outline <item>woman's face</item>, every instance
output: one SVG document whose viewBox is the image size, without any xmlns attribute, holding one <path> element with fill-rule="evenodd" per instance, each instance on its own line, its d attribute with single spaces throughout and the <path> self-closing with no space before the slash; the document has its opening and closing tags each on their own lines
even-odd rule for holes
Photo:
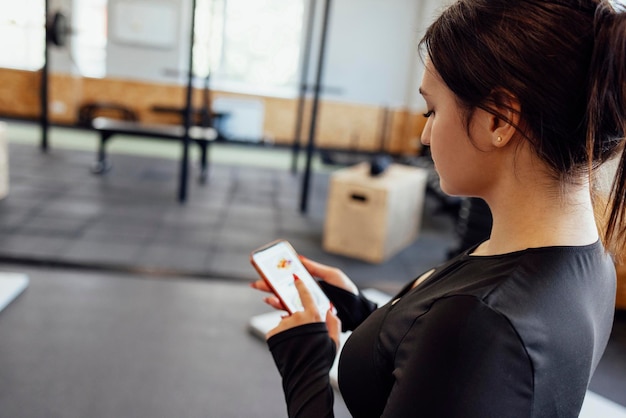
<svg viewBox="0 0 626 418">
<path fill-rule="evenodd" d="M 443 81 L 431 63 L 427 61 L 420 91 L 426 102 L 428 111 L 426 115 L 428 119 L 422 134 L 421 143 L 430 147 L 433 160 L 440 179 L 441 188 L 446 194 L 461 196 L 483 196 L 496 174 L 493 170 L 493 156 L 488 146 L 481 146 L 486 140 L 488 117 L 483 117 L 485 112 L 479 109 L 475 111 L 470 124 L 471 141 L 462 111 L 454 94 Z"/>
</svg>

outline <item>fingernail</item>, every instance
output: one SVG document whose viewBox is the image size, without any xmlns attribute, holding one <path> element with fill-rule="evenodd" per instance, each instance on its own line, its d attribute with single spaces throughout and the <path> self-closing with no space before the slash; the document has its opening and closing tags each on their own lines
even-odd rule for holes
<svg viewBox="0 0 626 418">
<path fill-rule="evenodd" d="M 307 258 L 306 257 L 302 255 L 298 255 L 298 257 L 302 260 L 307 260 Z"/>
<path fill-rule="evenodd" d="M 334 310 L 334 306 L 332 302 L 330 302 L 329 307 L 329 311 L 333 312 Z"/>
<path fill-rule="evenodd" d="M 294 272 L 293 276 L 294 278 L 294 282 L 296 282 L 300 280 L 300 279 Z"/>
</svg>

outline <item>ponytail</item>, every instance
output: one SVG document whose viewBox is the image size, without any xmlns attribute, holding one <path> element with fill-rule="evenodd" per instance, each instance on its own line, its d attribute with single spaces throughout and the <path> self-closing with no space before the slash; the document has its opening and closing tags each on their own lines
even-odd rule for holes
<svg viewBox="0 0 626 418">
<path fill-rule="evenodd" d="M 626 131 L 626 14 L 622 6 L 617 12 L 607 0 L 601 0 L 596 10 L 594 26 L 595 40 L 590 69 L 590 80 L 587 116 L 587 144 L 590 167 L 594 168 L 610 159 L 619 158 L 603 215 L 599 214 L 604 220 L 601 224 L 604 229 L 601 233 L 604 244 L 608 250 L 617 256 L 626 256 L 626 153 L 624 153 L 624 138 Z"/>
</svg>

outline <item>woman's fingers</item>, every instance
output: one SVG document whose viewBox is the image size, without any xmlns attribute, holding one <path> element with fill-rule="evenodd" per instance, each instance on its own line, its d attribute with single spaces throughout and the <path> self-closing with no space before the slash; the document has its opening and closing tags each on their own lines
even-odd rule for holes
<svg viewBox="0 0 626 418">
<path fill-rule="evenodd" d="M 306 269 L 310 272 L 312 276 L 316 277 L 330 284 L 341 288 L 354 294 L 358 294 L 358 288 L 348 277 L 344 272 L 337 268 L 329 266 L 309 259 L 303 256 L 299 257 Z"/>
<path fill-rule="evenodd" d="M 278 326 L 268 332 L 266 339 L 288 329 L 309 323 L 325 321 L 330 337 L 339 348 L 341 328 L 341 322 L 334 312 L 332 307 L 327 311 L 325 319 L 322 319 L 314 298 L 304 282 L 294 273 L 294 284 L 298 292 L 304 311 L 296 312 L 290 315 L 283 316 Z M 341 270 L 319 263 L 313 261 L 301 256 L 300 258 L 308 271 L 313 275 L 332 284 L 354 292 L 358 294 L 358 289 Z M 286 310 L 279 298 L 274 295 L 271 289 L 264 280 L 260 279 L 251 283 L 249 287 L 266 292 L 272 293 L 271 295 L 264 298 L 264 302 L 278 310 Z"/>
<path fill-rule="evenodd" d="M 287 311 L 287 310 L 284 306 L 280 300 L 273 292 L 267 284 L 262 278 L 256 281 L 249 284 L 251 288 L 272 294 L 263 299 L 264 302 L 274 308 L 274 309 Z"/>
<path fill-rule="evenodd" d="M 333 311 L 332 305 L 331 308 L 327 311 L 326 318 L 326 324 L 330 337 L 334 342 L 338 350 L 340 343 L 341 321 L 335 314 Z"/>
<path fill-rule="evenodd" d="M 267 339 L 283 331 L 306 324 L 322 321 L 321 317 L 312 295 L 304 282 L 294 273 L 294 283 L 299 294 L 304 310 L 296 312 L 291 315 L 286 315 L 282 317 L 280 323 L 266 334 Z M 338 350 L 340 344 L 341 322 L 334 312 L 332 304 L 326 313 L 325 322 L 330 337 L 333 341 Z M 264 300 L 273 306 L 281 302 L 275 297 L 268 297 Z"/>
<path fill-rule="evenodd" d="M 321 318 L 319 318 L 319 312 L 314 299 L 312 295 L 304 282 L 295 274 L 293 274 L 294 279 L 294 283 L 298 292 L 305 313 L 311 316 L 312 322 L 317 321 L 321 321 Z"/>
<path fill-rule="evenodd" d="M 286 310 L 282 303 L 281 302 L 276 296 L 269 296 L 265 298 L 264 297 L 263 301 L 275 309 L 280 310 Z"/>
<path fill-rule="evenodd" d="M 250 287 L 259 290 L 266 292 L 272 293 L 272 291 L 267 284 L 263 279 L 259 279 L 255 281 L 251 283 L 250 282 Z"/>
<path fill-rule="evenodd" d="M 330 273 L 332 275 L 331 269 L 332 271 L 332 267 L 316 262 L 305 257 L 301 255 L 299 257 L 306 269 L 314 276 L 324 280 Z"/>
</svg>

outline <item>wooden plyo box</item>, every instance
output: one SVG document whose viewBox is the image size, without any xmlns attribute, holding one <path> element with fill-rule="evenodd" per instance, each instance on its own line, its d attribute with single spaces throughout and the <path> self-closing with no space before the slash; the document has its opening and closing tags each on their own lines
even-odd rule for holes
<svg viewBox="0 0 626 418">
<path fill-rule="evenodd" d="M 362 163 L 357 165 L 336 171 L 331 175 L 323 237 L 323 247 L 325 251 L 375 263 L 383 262 L 413 242 L 417 237 L 421 223 L 427 177 L 427 173 L 424 169 L 396 164 L 392 164 L 383 174 L 376 176 L 369 175 L 370 167 L 369 163 Z"/>
</svg>

